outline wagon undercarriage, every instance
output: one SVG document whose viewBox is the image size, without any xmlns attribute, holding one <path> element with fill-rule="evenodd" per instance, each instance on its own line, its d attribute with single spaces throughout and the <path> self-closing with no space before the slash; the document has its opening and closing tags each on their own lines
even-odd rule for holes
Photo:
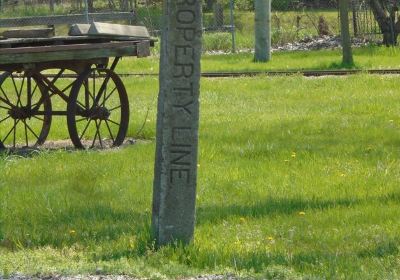
<svg viewBox="0 0 400 280">
<path fill-rule="evenodd" d="M 141 57 L 149 55 L 149 47 L 152 42 L 148 40 L 120 41 L 112 41 L 108 38 L 87 38 L 83 37 L 75 37 L 53 38 L 42 41 L 33 41 L 7 40 L 0 42 L 0 70 L 5 71 L 0 76 L 0 148 L 10 148 L 35 147 L 44 143 L 49 133 L 53 116 L 66 116 L 67 125 L 70 138 L 76 148 L 103 148 L 121 145 L 127 133 L 129 120 L 129 109 L 128 96 L 124 85 L 119 76 L 115 73 L 115 69 L 122 56 L 136 56 Z M 55 108 L 52 103 L 56 98 L 61 100 Z M 38 44 L 33 47 L 22 44 Z M 114 57 L 113 61 L 109 64 L 109 57 Z M 59 108 L 60 103 L 65 104 L 64 108 Z M 4 48 L 6 42 L 12 45 Z"/>
</svg>

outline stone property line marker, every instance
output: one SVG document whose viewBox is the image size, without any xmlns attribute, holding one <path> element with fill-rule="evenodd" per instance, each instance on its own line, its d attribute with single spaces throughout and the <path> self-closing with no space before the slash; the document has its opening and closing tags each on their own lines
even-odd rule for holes
<svg viewBox="0 0 400 280">
<path fill-rule="evenodd" d="M 153 194 L 152 233 L 157 247 L 177 242 L 187 244 L 192 240 L 194 231 L 197 170 L 197 158 L 199 115 L 200 61 L 201 51 L 201 39 L 202 27 L 201 0 L 163 0 L 163 20 L 160 61 L 160 90 L 158 98 L 157 127 L 157 132 Z"/>
</svg>

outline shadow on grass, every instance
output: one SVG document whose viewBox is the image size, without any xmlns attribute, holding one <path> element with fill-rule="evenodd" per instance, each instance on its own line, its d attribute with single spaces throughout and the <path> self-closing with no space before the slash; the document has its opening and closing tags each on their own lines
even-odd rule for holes
<svg viewBox="0 0 400 280">
<path fill-rule="evenodd" d="M 239 205 L 235 204 L 225 205 L 215 205 L 199 206 L 197 209 L 197 224 L 214 223 L 218 223 L 230 217 L 234 216 L 241 217 L 258 218 L 270 215 L 290 215 L 309 210 L 328 210 L 333 208 L 344 207 L 349 208 L 363 204 L 374 203 L 384 204 L 393 202 L 398 204 L 400 201 L 400 192 L 393 192 L 377 197 L 372 197 L 368 199 L 347 198 L 328 200 L 305 199 L 297 198 L 275 198 L 269 197 L 263 201 L 259 201 L 251 205 Z"/>
<path fill-rule="evenodd" d="M 61 248 L 74 246 L 92 248 L 102 248 L 100 256 L 104 256 L 104 258 L 113 258 L 127 255 L 128 254 L 142 254 L 151 243 L 150 236 L 150 213 L 144 211 L 141 213 L 128 209 L 114 209 L 103 202 L 86 204 L 80 201 L 72 204 L 69 208 L 52 210 L 50 215 L 46 209 L 37 208 L 31 209 L 26 208 L 20 215 L 14 215 L 12 225 L 10 220 L 4 221 L 0 226 L 0 247 L 12 250 L 16 250 L 24 248 L 50 247 L 57 248 Z M 135 248 L 128 246 L 133 240 L 135 243 Z M 124 251 L 111 249 L 119 249 L 124 247 Z"/>
<path fill-rule="evenodd" d="M 351 207 L 360 203 L 360 200 L 348 198 L 349 199 L 325 200 L 309 200 L 298 198 L 269 198 L 264 201 L 260 201 L 251 205 L 239 205 L 235 204 L 227 205 L 220 205 L 200 206 L 197 210 L 197 224 L 212 223 L 220 222 L 232 216 L 258 218 L 269 215 L 287 215 L 296 214 L 301 211 L 311 210 L 321 210 L 339 207 Z"/>
</svg>

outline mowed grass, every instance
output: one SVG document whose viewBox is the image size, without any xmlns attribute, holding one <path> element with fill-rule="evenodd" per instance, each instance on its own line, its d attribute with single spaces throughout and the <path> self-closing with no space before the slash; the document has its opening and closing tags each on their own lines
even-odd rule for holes
<svg viewBox="0 0 400 280">
<path fill-rule="evenodd" d="M 230 72 L 253 71 L 284 70 L 312 70 L 339 69 L 343 68 L 341 63 L 342 59 L 342 55 L 341 50 L 336 50 L 303 51 L 281 52 L 276 52 L 272 54 L 272 60 L 267 63 L 253 63 L 254 54 L 249 53 L 210 55 L 202 55 L 202 72 Z M 397 48 L 388 48 L 384 47 L 370 46 L 371 47 L 355 48 L 353 51 L 355 64 L 353 68 L 362 69 L 373 69 L 400 68 L 400 50 Z M 139 59 L 135 58 L 124 58 L 120 64 L 117 71 L 120 73 L 149 73 L 158 74 L 159 57 L 155 56 Z"/>
<path fill-rule="evenodd" d="M 400 97 L 398 93 L 400 82 L 397 76 L 358 75 L 344 78 L 265 77 L 232 79 L 202 79 L 197 216 L 194 244 L 187 246 L 168 247 L 156 251 L 150 238 L 151 201 L 155 143 L 155 100 L 158 81 L 149 77 L 124 79 L 131 94 L 132 114 L 129 136 L 135 137 L 150 107 L 148 121 L 138 143 L 129 147 L 104 151 L 45 151 L 28 157 L 2 156 L 0 163 L 0 276 L 16 273 L 47 275 L 55 274 L 115 273 L 162 279 L 212 273 L 231 273 L 239 276 L 278 279 L 322 278 L 333 279 L 397 279 L 400 274 L 400 193 L 399 189 L 400 169 Z M 56 138 L 67 128 L 60 123 L 50 137 Z"/>
</svg>

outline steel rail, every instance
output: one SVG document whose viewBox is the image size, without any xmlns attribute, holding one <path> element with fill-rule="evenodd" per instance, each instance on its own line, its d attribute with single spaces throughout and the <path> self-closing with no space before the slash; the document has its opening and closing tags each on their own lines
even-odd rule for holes
<svg viewBox="0 0 400 280">
<path fill-rule="evenodd" d="M 351 69 L 347 70 L 296 70 L 280 71 L 281 70 L 274 71 L 257 71 L 235 72 L 205 72 L 201 73 L 201 77 L 214 78 L 226 78 L 262 76 L 289 76 L 298 75 L 306 77 L 336 76 L 343 76 L 359 74 L 365 74 L 388 75 L 400 75 L 400 69 L 370 69 L 366 70 L 356 69 Z M 141 76 L 158 76 L 158 73 L 117 73 L 120 77 Z M 75 74 L 62 74 L 61 77 L 64 78 L 75 78 L 78 76 Z M 53 78 L 58 74 L 44 74 L 45 77 Z"/>
</svg>

